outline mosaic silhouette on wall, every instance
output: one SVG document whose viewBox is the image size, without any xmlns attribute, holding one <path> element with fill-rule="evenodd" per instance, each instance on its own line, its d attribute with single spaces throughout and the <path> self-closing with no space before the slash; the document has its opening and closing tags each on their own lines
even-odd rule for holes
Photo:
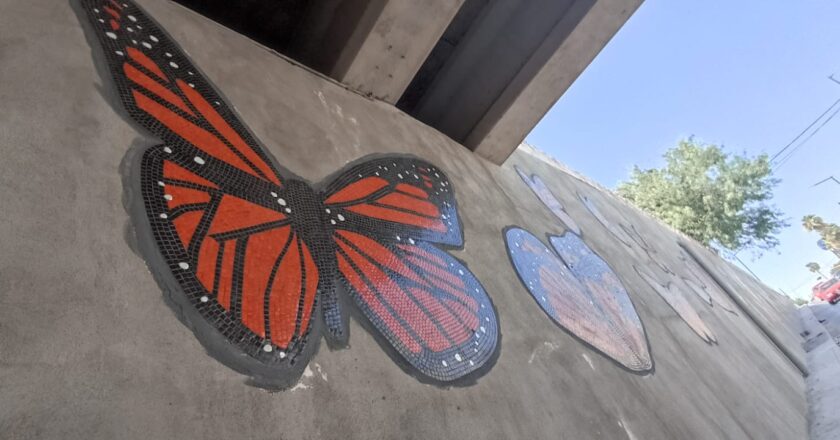
<svg viewBox="0 0 840 440">
<path fill-rule="evenodd" d="M 634 372 L 649 372 L 654 368 L 644 328 L 627 292 L 616 275 L 602 258 L 598 256 L 575 234 L 568 232 L 560 236 L 548 236 L 554 252 L 528 231 L 517 227 L 509 227 L 504 232 L 508 254 L 521 282 L 544 312 L 559 326 L 617 363 Z"/>
<path fill-rule="evenodd" d="M 536 174 L 529 175 L 517 166 L 513 167 L 522 179 L 538 198 L 561 222 L 567 229 L 579 236 L 582 234 L 579 227 L 566 211 L 564 207 L 551 191 Z"/>
<path fill-rule="evenodd" d="M 706 342 L 710 344 L 717 343 L 716 337 L 701 318 L 697 312 L 684 296 L 682 292 L 674 283 L 670 281 L 663 284 L 649 271 L 645 268 L 634 265 L 634 268 L 642 279 L 662 297 L 665 301 L 692 330 Z"/>
<path fill-rule="evenodd" d="M 658 258 L 655 251 L 632 224 L 627 225 L 622 222 L 614 223 L 608 220 L 596 205 L 592 199 L 578 191 L 578 197 L 587 209 L 598 221 L 606 229 L 619 241 L 629 248 L 641 250 L 644 257 L 657 266 L 664 272 L 668 274 L 675 274 L 673 270 Z"/>
<path fill-rule="evenodd" d="M 735 306 L 725 293 L 721 291 L 716 282 L 708 275 L 704 269 L 699 266 L 692 256 L 689 255 L 680 247 L 680 259 L 685 265 L 693 277 L 693 281 L 689 278 L 682 278 L 699 297 L 711 307 L 717 306 L 724 310 L 737 316 L 738 314 Z"/>
<path fill-rule="evenodd" d="M 348 336 L 348 309 L 353 302 L 379 341 L 402 366 L 409 365 L 420 379 L 447 383 L 477 376 L 492 364 L 500 336 L 496 312 L 485 290 L 467 267 L 444 250 L 463 247 L 463 236 L 452 185 L 440 169 L 417 158 L 382 156 L 349 166 L 324 183 L 312 186 L 279 166 L 243 124 L 222 97 L 161 28 L 131 1 L 81 0 L 101 44 L 122 103 L 132 119 L 164 143 L 147 149 L 132 174 L 143 198 L 131 209 L 143 252 L 170 304 L 213 356 L 229 366 L 252 377 L 257 386 L 284 388 L 297 381 L 324 334 L 329 343 L 345 346 Z"/>
</svg>

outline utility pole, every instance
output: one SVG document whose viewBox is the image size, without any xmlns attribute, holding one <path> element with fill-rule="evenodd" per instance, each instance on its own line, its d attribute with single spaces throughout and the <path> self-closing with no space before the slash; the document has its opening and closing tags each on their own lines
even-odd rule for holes
<svg viewBox="0 0 840 440">
<path fill-rule="evenodd" d="M 817 186 L 828 181 L 832 181 L 837 184 L 840 185 L 840 181 L 832 175 L 818 182 L 811 186 L 812 188 Z M 834 80 L 833 77 L 832 80 Z M 840 204 L 840 202 L 837 203 Z"/>
<path fill-rule="evenodd" d="M 828 181 L 832 181 L 840 185 L 840 181 L 832 175 L 812 185 L 812 187 L 815 187 L 819 185 Z"/>
</svg>

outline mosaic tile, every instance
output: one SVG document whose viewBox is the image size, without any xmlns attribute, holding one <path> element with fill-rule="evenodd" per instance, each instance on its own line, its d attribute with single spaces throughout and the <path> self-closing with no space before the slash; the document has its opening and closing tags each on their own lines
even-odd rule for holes
<svg viewBox="0 0 840 440">
<path fill-rule="evenodd" d="M 256 385 L 280 388 L 296 383 L 323 336 L 340 346 L 348 342 L 348 303 L 357 308 L 384 347 L 410 366 L 420 379 L 449 383 L 489 367 L 497 349 L 499 337 L 498 316 L 485 290 L 465 265 L 445 250 L 463 248 L 463 237 L 453 186 L 442 170 L 420 159 L 401 156 L 381 156 L 349 165 L 329 181 L 312 186 L 277 164 L 239 119 L 231 107 L 165 31 L 131 1 L 85 0 L 81 2 L 100 42 L 120 98 L 130 117 L 163 142 L 145 151 L 135 179 L 142 195 L 142 205 L 135 217 L 139 237 L 153 243 L 156 251 L 145 253 L 150 268 L 165 275 L 165 290 L 198 338 L 215 358 L 253 378 Z"/>
<path fill-rule="evenodd" d="M 504 234 L 510 258 L 522 283 L 542 310 L 560 327 L 619 364 L 633 371 L 646 372 L 652 369 L 653 365 L 644 328 L 628 294 L 618 277 L 602 258 L 597 255 L 575 234 L 568 232 L 561 236 L 549 236 L 553 250 L 546 246 L 536 237 L 524 229 L 513 227 L 507 229 Z"/>
<path fill-rule="evenodd" d="M 567 212 L 562 204 L 554 195 L 548 187 L 546 186 L 538 175 L 534 174 L 530 176 L 517 166 L 514 166 L 515 170 L 526 184 L 534 193 L 538 198 L 555 216 L 566 228 L 577 235 L 581 234 L 580 228 L 571 216 Z"/>
</svg>

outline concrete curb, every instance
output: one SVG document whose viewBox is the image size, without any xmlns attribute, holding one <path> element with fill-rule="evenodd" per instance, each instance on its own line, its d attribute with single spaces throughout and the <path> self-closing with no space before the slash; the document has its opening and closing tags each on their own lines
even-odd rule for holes
<svg viewBox="0 0 840 440">
<path fill-rule="evenodd" d="M 804 344 L 806 352 L 806 360 L 811 373 L 806 379 L 807 397 L 809 408 L 809 426 L 810 438 L 814 440 L 826 440 L 840 438 L 840 421 L 836 414 L 837 399 L 840 395 L 840 348 L 823 325 L 819 322 L 808 305 L 799 309 L 800 316 L 804 330 L 807 334 Z"/>
</svg>

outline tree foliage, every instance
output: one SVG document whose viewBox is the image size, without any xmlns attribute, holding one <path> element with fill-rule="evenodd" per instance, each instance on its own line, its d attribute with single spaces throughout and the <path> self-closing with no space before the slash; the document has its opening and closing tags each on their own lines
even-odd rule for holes
<svg viewBox="0 0 840 440">
<path fill-rule="evenodd" d="M 818 274 L 824 278 L 826 278 L 824 274 L 821 272 L 821 268 L 819 264 L 815 262 L 810 262 L 805 265 L 806 268 L 808 268 L 810 272 Z"/>
<path fill-rule="evenodd" d="M 780 180 L 773 178 L 767 155 L 762 155 L 752 158 L 742 155 L 730 155 L 717 146 L 700 143 L 689 137 L 664 154 L 665 166 L 659 169 L 642 169 L 634 167 L 629 180 L 618 184 L 618 193 L 637 206 L 707 246 L 713 244 L 735 252 L 743 249 L 768 250 L 778 245 L 777 233 L 788 225 L 780 211 L 770 204 L 773 189 Z"/>
<path fill-rule="evenodd" d="M 825 244 L 827 249 L 836 253 L 840 252 L 840 228 L 837 224 L 825 222 L 821 217 L 814 215 L 805 215 L 802 220 L 802 225 L 806 230 L 818 233 Z"/>
<path fill-rule="evenodd" d="M 835 255 L 840 256 L 840 228 L 837 224 L 825 222 L 820 216 L 812 215 L 805 215 L 802 220 L 802 224 L 805 229 L 812 232 L 817 232 L 820 236 L 827 250 L 833 252 Z M 840 274 L 840 261 L 834 264 L 830 270 L 830 274 L 833 276 Z"/>
</svg>

